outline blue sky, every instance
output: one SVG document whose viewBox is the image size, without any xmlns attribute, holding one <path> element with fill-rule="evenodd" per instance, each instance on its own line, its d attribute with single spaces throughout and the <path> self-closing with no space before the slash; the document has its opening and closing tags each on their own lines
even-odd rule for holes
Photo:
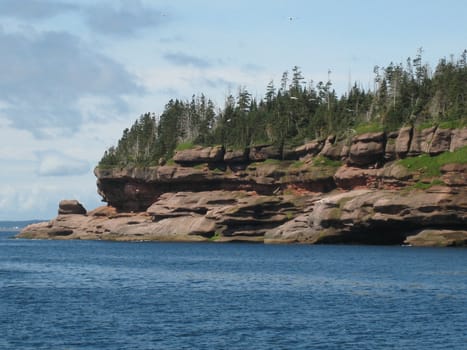
<svg viewBox="0 0 467 350">
<path fill-rule="evenodd" d="M 59 0 L 0 0 L 0 150 L 0 219 L 48 219 L 55 216 L 59 199 L 77 198 L 90 210 L 100 205 L 92 170 L 106 149 L 117 142 L 124 128 L 129 127 L 140 114 L 147 112 L 161 113 L 169 98 L 190 98 L 193 93 L 204 93 L 220 106 L 227 94 L 236 92 L 240 86 L 245 87 L 256 97 L 261 98 L 269 81 L 273 80 L 278 87 L 282 73 L 296 65 L 300 67 L 307 81 L 326 81 L 330 69 L 332 82 L 339 94 L 346 92 L 350 78 L 365 88 L 372 87 L 374 65 L 385 66 L 392 62 L 404 62 L 422 47 L 424 60 L 434 67 L 440 58 L 459 55 L 467 46 L 467 3 L 463 0 L 429 1 L 373 1 L 255 0 L 218 1 L 210 0 L 172 0 L 168 1 L 118 0 L 83 1 Z"/>
</svg>

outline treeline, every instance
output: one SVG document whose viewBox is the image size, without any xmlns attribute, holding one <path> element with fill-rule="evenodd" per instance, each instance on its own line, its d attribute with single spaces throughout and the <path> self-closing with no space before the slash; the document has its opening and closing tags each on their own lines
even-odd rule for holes
<svg viewBox="0 0 467 350">
<path fill-rule="evenodd" d="M 467 50 L 463 51 L 459 59 L 441 59 L 434 70 L 422 60 L 422 48 L 414 59 L 408 58 L 405 63 L 390 64 L 386 67 L 374 67 L 374 88 L 366 90 L 356 83 L 344 95 L 338 97 L 330 80 L 323 82 L 306 81 L 299 67 L 295 66 L 291 72 L 284 72 L 277 88 L 272 80 L 267 86 L 265 95 L 260 101 L 253 97 L 245 87 L 240 88 L 235 96 L 231 95 L 227 97 L 222 108 L 216 108 L 213 102 L 204 96 L 194 96 L 188 101 L 170 100 L 160 116 L 148 113 L 141 116 L 130 129 L 125 129 L 116 147 L 108 148 L 98 166 L 145 166 L 158 164 L 160 159 L 170 159 L 177 147 L 189 147 L 194 144 L 203 145 L 221 144 L 228 148 L 242 148 L 262 144 L 275 144 L 281 146 L 294 146 L 312 139 L 325 137 L 330 134 L 347 135 L 369 130 L 392 130 L 408 124 L 440 124 L 459 126 L 466 124 L 467 108 L 466 100 L 467 86 Z"/>
</svg>

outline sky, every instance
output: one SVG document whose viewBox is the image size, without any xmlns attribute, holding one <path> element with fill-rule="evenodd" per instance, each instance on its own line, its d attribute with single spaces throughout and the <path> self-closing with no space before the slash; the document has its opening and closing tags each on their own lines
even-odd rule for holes
<svg viewBox="0 0 467 350">
<path fill-rule="evenodd" d="M 467 46 L 467 0 L 434 1 L 378 0 L 240 0 L 230 1 L 208 0 L 0 0 L 0 220 L 50 219 L 56 216 L 59 200 L 76 198 L 89 210 L 104 204 L 98 195 L 93 170 L 107 148 L 116 144 L 124 128 L 130 127 L 140 115 L 147 112 L 161 113 L 170 98 L 190 99 L 192 95 L 203 93 L 221 107 L 227 95 L 236 93 L 240 87 L 246 88 L 254 97 L 261 100 L 270 81 L 279 86 L 282 73 L 298 65 L 307 81 L 326 81 L 329 77 L 339 95 L 345 93 L 351 81 L 365 88 L 372 88 L 374 66 L 385 66 L 415 57 L 419 48 L 423 48 L 422 60 L 434 67 L 440 58 L 458 57 Z"/>
</svg>

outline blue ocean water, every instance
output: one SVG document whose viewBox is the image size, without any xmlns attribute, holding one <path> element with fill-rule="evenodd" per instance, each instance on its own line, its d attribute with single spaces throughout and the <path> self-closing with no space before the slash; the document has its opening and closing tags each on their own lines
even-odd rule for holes
<svg viewBox="0 0 467 350">
<path fill-rule="evenodd" d="M 47 241 L 6 239 L 12 234 L 0 233 L 0 349 L 467 349 L 467 250 L 368 246 L 332 246 L 177 243 L 124 243 L 89 241 Z"/>
</svg>

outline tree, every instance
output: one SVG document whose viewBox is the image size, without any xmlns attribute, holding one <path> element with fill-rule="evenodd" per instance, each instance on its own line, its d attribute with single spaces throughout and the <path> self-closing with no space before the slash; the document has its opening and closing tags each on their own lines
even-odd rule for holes
<svg viewBox="0 0 467 350">
<path fill-rule="evenodd" d="M 420 47 L 414 60 L 407 58 L 405 64 L 392 62 L 386 67 L 375 66 L 373 70 L 375 75 L 373 90 L 366 91 L 357 82 L 343 95 L 338 97 L 333 87 L 328 70 L 328 81 L 314 84 L 312 80 L 305 87 L 303 74 L 298 66 L 293 66 L 290 84 L 288 71 L 283 72 L 280 88 L 276 89 L 272 80 L 267 84 L 265 97 L 257 102 L 245 87 L 240 87 L 236 96 L 230 95 L 226 97 L 223 107 L 217 110 L 213 102 L 203 95 L 193 95 L 189 101 L 173 99 L 167 103 L 162 114 L 157 117 L 152 113 L 145 113 L 138 118 L 131 127 L 124 130 L 116 147 L 112 146 L 104 154 L 100 162 L 100 166 L 144 166 L 158 164 L 159 158 L 170 159 L 179 143 L 206 145 L 221 144 L 227 147 L 241 148 L 263 143 L 294 146 L 309 139 L 325 137 L 330 134 L 345 135 L 350 128 L 358 128 L 359 124 L 376 123 L 387 129 L 395 129 L 407 123 L 437 123 L 448 122 L 452 125 L 465 125 L 467 113 L 466 93 L 467 89 L 467 50 L 463 50 L 458 60 L 442 58 L 431 75 L 431 69 L 422 59 L 423 51 Z"/>
</svg>

